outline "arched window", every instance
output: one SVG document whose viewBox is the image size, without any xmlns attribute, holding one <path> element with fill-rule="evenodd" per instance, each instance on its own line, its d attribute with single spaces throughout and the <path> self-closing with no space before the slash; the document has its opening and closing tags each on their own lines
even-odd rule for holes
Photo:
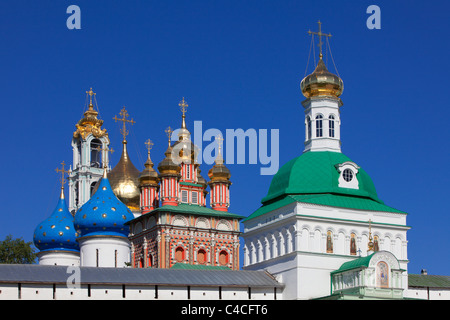
<svg viewBox="0 0 450 320">
<path fill-rule="evenodd" d="M 91 160 L 90 166 L 92 167 L 101 168 L 101 160 L 102 148 L 102 144 L 100 140 L 99 139 L 95 139 L 91 141 L 90 145 L 91 153 L 91 157 L 90 162 Z"/>
<path fill-rule="evenodd" d="M 316 118 L 316 137 L 322 137 L 323 135 L 323 121 L 322 123 L 323 116 L 321 115 L 317 115 Z"/>
<path fill-rule="evenodd" d="M 147 267 L 152 268 L 153 266 L 153 258 L 152 254 L 148 254 L 147 265 Z"/>
<path fill-rule="evenodd" d="M 225 250 L 221 250 L 223 251 L 220 251 L 219 256 L 219 264 L 223 266 L 226 266 L 228 263 L 229 257 L 228 259 L 228 254 Z"/>
<path fill-rule="evenodd" d="M 335 118 L 334 115 L 330 115 L 329 118 L 329 137 L 335 137 L 335 120 L 334 122 Z"/>
<path fill-rule="evenodd" d="M 311 126 L 311 119 L 308 115 L 307 120 L 307 135 L 306 140 L 307 140 L 311 139 L 311 135 L 312 131 Z"/>
<path fill-rule="evenodd" d="M 205 264 L 206 262 L 206 251 L 202 249 L 200 249 L 197 254 L 197 262 L 200 264 Z"/>
<path fill-rule="evenodd" d="M 175 251 L 175 260 L 178 262 L 182 262 L 184 259 L 184 249 L 181 247 L 177 247 Z"/>
</svg>

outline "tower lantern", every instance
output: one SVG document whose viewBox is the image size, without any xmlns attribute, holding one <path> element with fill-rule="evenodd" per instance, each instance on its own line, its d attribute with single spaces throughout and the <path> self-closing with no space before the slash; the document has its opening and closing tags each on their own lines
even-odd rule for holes
<svg viewBox="0 0 450 320">
<path fill-rule="evenodd" d="M 141 193 L 140 200 L 140 205 L 142 213 L 143 214 L 151 211 L 158 207 L 158 202 L 159 180 L 158 174 L 153 168 L 153 163 L 150 156 L 150 151 L 154 143 L 149 139 L 145 143 L 148 150 L 148 157 L 146 163 L 144 164 L 145 168 L 141 173 L 139 177 Z"/>
<path fill-rule="evenodd" d="M 223 140 L 222 136 L 217 136 L 216 138 L 218 145 L 218 154 L 215 160 L 215 165 L 209 170 L 208 175 L 210 179 L 208 183 L 210 187 L 211 191 L 210 203 L 212 209 L 220 211 L 227 211 L 230 204 L 229 187 L 231 184 L 230 179 L 229 181 L 231 175 L 229 170 L 224 164 L 222 153 L 222 144 Z"/>
</svg>

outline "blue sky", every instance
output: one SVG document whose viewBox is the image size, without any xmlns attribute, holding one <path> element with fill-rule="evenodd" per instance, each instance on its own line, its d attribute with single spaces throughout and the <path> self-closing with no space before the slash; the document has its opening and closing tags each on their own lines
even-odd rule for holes
<svg viewBox="0 0 450 320">
<path fill-rule="evenodd" d="M 423 267 L 431 274 L 449 274 L 449 251 L 448 242 L 450 178 L 449 126 L 447 118 L 448 100 L 450 42 L 445 34 L 450 26 L 448 1 L 419 2 L 397 1 L 75 1 L 1 1 L 0 6 L 0 71 L 2 156 L 0 162 L 2 170 L 0 240 L 8 234 L 31 241 L 35 226 L 50 214 L 57 202 L 59 182 L 55 169 L 63 161 L 72 163 L 71 138 L 85 107 L 85 91 L 94 88 L 104 126 L 108 130 L 113 149 L 121 150 L 119 124 L 112 119 L 124 105 L 136 122 L 128 138 L 130 155 L 136 167 L 142 170 L 146 152 L 144 142 L 149 138 L 155 142 L 151 157 L 156 164 L 161 161 L 167 144 L 164 129 L 168 126 L 179 127 L 181 119 L 178 103 L 184 95 L 188 103 L 187 126 L 192 129 L 194 120 L 201 121 L 204 129 L 280 129 L 280 166 L 303 152 L 304 121 L 299 84 L 305 73 L 310 45 L 309 29 L 316 30 L 320 18 L 324 32 L 332 33 L 331 46 L 334 60 L 345 85 L 341 115 L 342 151 L 370 174 L 375 184 L 379 196 L 386 204 L 409 213 L 406 223 L 413 228 L 408 233 L 409 273 L 419 273 Z M 231 212 L 247 216 L 259 207 L 260 200 L 266 195 L 272 176 L 260 176 L 260 164 L 228 165 L 232 173 Z M 366 26 L 367 6 L 377 4 L 381 10 L 381 30 L 369 30 Z M 81 31 L 66 28 L 67 6 L 77 4 L 81 10 Z M 111 162 L 115 166 L 121 154 L 115 151 Z M 202 172 L 205 177 L 210 166 L 202 165 Z M 335 71 L 329 59 L 328 70 Z M 308 74 L 314 69 L 310 61 Z"/>
</svg>

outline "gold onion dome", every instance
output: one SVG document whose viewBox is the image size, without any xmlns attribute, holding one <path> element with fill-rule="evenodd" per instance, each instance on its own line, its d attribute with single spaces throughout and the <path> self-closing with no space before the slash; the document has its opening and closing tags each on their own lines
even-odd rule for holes
<svg viewBox="0 0 450 320">
<path fill-rule="evenodd" d="M 300 87 L 303 95 L 307 98 L 322 96 L 327 96 L 338 97 L 342 94 L 344 87 L 342 79 L 338 76 L 329 72 L 326 67 L 321 56 L 318 63 L 313 73 L 305 77 L 301 82 Z"/>
<path fill-rule="evenodd" d="M 150 152 L 149 150 L 147 160 L 144 165 L 145 167 L 143 171 L 141 172 L 139 176 L 140 186 L 148 185 L 157 186 L 159 182 L 159 179 L 158 174 L 153 168 L 154 165 L 150 157 Z"/>
<path fill-rule="evenodd" d="M 172 158 L 172 150 L 173 152 L 172 146 L 169 145 L 165 153 L 165 157 L 158 165 L 158 170 L 160 173 L 160 175 L 165 175 L 163 176 L 172 175 L 178 175 L 181 169 L 179 165 L 174 162 Z"/>
<path fill-rule="evenodd" d="M 218 141 L 219 145 L 219 149 L 218 154 L 215 160 L 215 165 L 209 170 L 208 175 L 210 179 L 210 184 L 212 183 L 219 182 L 223 182 L 231 184 L 230 180 L 231 174 L 229 170 L 224 164 L 223 155 L 222 157 L 221 148 L 221 141 L 224 140 L 220 137 L 215 139 L 219 140 Z"/>
<path fill-rule="evenodd" d="M 127 150 L 127 141 L 123 139 L 123 149 L 121 157 L 117 164 L 110 172 L 108 176 L 111 187 L 115 195 L 132 211 L 138 211 L 140 208 L 140 196 L 139 181 L 140 171 L 134 166 L 129 157 Z"/>
</svg>

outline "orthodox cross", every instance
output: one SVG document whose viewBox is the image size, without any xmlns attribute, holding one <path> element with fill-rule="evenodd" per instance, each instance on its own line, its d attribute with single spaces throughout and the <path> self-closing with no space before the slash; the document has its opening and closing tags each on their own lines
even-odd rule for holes
<svg viewBox="0 0 450 320">
<path fill-rule="evenodd" d="M 182 110 L 183 116 L 184 118 L 185 114 L 187 111 L 188 104 L 185 102 L 184 97 L 183 97 L 179 104 L 180 108 L 181 112 Z"/>
<path fill-rule="evenodd" d="M 185 119 L 185 114 L 187 111 L 188 104 L 185 101 L 183 96 L 183 98 L 181 102 L 180 100 L 179 107 L 180 105 L 180 109 L 182 112 L 182 128 L 186 128 Z"/>
<path fill-rule="evenodd" d="M 173 132 L 173 131 L 171 127 L 169 125 L 169 127 L 165 129 L 165 132 L 168 138 L 169 148 L 170 146 L 171 137 Z"/>
<path fill-rule="evenodd" d="M 318 35 L 319 37 L 319 44 L 318 44 L 320 48 L 320 53 L 319 57 L 322 58 L 323 54 L 322 56 L 322 36 L 329 37 L 331 37 L 331 34 L 322 33 L 321 30 L 321 24 L 322 24 L 319 19 L 318 23 L 318 27 L 319 31 L 317 32 L 313 32 L 309 30 L 308 33 L 308 34 L 313 35 Z"/>
<path fill-rule="evenodd" d="M 222 149 L 222 144 L 224 139 L 223 139 L 222 135 L 219 134 L 215 139 L 217 141 L 218 145 L 218 154 L 216 158 L 216 163 L 223 163 L 223 159 L 221 151 Z"/>
<path fill-rule="evenodd" d="M 64 179 L 66 173 L 70 173 L 70 170 L 66 170 L 64 169 L 65 165 L 65 163 L 64 161 L 61 163 L 62 169 L 57 168 L 54 170 L 58 173 L 61 172 L 61 186 L 62 190 L 64 187 L 65 181 L 66 183 L 65 177 Z"/>
<path fill-rule="evenodd" d="M 89 91 L 86 91 L 86 95 L 87 93 L 90 97 L 90 105 L 92 105 L 92 96 L 94 96 L 97 94 L 93 92 L 92 87 L 91 87 Z"/>
<path fill-rule="evenodd" d="M 130 116 L 124 106 L 119 114 L 123 118 L 117 118 L 117 116 L 114 117 L 115 122 L 119 121 L 123 122 L 123 127 L 120 131 L 123 136 L 123 140 L 126 141 L 126 137 L 129 133 L 126 129 L 126 123 L 130 123 L 132 125 L 136 123 L 133 119 L 130 120 L 126 119 Z"/>
<path fill-rule="evenodd" d="M 150 140 L 152 139 L 148 139 L 145 143 L 148 150 L 148 154 L 150 154 L 150 150 L 153 148 L 151 147 L 155 144 Z"/>
<path fill-rule="evenodd" d="M 104 149 L 100 147 L 102 146 L 98 146 L 98 147 L 94 149 L 97 150 L 99 152 L 111 152 L 111 155 L 114 151 L 113 148 L 108 148 Z M 105 161 L 102 161 L 104 165 L 105 168 L 106 166 L 106 165 Z M 104 159 L 103 155 L 102 158 L 103 159 Z"/>
</svg>

